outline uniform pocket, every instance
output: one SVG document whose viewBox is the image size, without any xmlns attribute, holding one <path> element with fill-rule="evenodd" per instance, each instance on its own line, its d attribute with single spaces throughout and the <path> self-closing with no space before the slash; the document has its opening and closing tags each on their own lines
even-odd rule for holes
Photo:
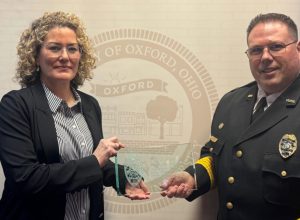
<svg viewBox="0 0 300 220">
<path fill-rule="evenodd" d="M 286 160 L 282 158 L 279 154 L 269 154 L 264 156 L 264 160 L 262 169 L 263 181 L 263 194 L 265 199 L 269 202 L 274 204 L 283 205 L 293 205 L 300 204 L 300 199 L 299 195 L 300 191 L 300 160 L 297 158 L 290 158 Z"/>
</svg>

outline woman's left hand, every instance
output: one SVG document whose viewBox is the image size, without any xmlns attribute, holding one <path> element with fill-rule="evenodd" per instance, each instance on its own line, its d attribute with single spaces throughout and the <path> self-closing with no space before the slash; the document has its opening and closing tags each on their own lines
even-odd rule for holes
<svg viewBox="0 0 300 220">
<path fill-rule="evenodd" d="M 140 200 L 149 199 L 150 197 L 150 193 L 148 188 L 145 184 L 143 180 L 141 180 L 137 186 L 133 186 L 128 183 L 126 184 L 125 191 L 125 196 L 131 199 L 132 200 Z"/>
</svg>

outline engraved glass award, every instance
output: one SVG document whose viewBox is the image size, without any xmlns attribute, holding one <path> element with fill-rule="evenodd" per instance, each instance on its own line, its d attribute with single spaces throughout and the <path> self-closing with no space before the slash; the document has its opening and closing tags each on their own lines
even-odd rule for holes
<svg viewBox="0 0 300 220">
<path fill-rule="evenodd" d="M 161 191 L 160 184 L 172 174 L 176 172 L 183 171 L 186 167 L 191 166 L 195 169 L 195 163 L 200 153 L 194 152 L 194 148 L 193 144 L 189 143 L 185 143 L 183 144 L 176 144 L 157 146 L 147 146 L 139 147 L 127 146 L 119 151 L 117 156 L 115 157 L 115 161 L 116 183 L 118 194 L 119 196 L 121 194 L 119 188 L 119 181 L 121 173 L 124 173 L 126 181 L 134 187 L 138 185 L 141 180 L 143 180 L 149 189 L 151 193 L 157 193 Z M 118 164 L 123 165 L 124 172 L 119 172 Z"/>
</svg>

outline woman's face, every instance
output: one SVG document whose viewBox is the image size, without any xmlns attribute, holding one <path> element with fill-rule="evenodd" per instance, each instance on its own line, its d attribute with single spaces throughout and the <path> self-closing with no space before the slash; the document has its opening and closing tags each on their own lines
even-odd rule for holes
<svg viewBox="0 0 300 220">
<path fill-rule="evenodd" d="M 67 27 L 55 27 L 49 31 L 41 47 L 40 52 L 38 56 L 37 63 L 40 67 L 41 75 L 41 80 L 47 85 L 55 84 L 60 83 L 65 83 L 70 84 L 71 80 L 74 79 L 77 73 L 80 59 L 81 55 L 80 48 L 78 44 L 75 32 L 71 29 Z"/>
</svg>

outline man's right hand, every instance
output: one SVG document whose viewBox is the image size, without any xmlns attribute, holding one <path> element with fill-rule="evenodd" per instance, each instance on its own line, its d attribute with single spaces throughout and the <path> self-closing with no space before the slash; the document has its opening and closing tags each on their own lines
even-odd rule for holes
<svg viewBox="0 0 300 220">
<path fill-rule="evenodd" d="M 160 187 L 161 187 L 162 191 L 161 190 L 161 195 L 165 197 L 166 196 L 170 198 L 174 197 L 181 198 L 187 198 L 192 192 L 194 188 L 195 190 L 195 180 L 193 176 L 192 176 L 188 173 L 184 171 L 180 172 L 178 172 L 173 174 L 165 180 L 163 182 Z"/>
</svg>

